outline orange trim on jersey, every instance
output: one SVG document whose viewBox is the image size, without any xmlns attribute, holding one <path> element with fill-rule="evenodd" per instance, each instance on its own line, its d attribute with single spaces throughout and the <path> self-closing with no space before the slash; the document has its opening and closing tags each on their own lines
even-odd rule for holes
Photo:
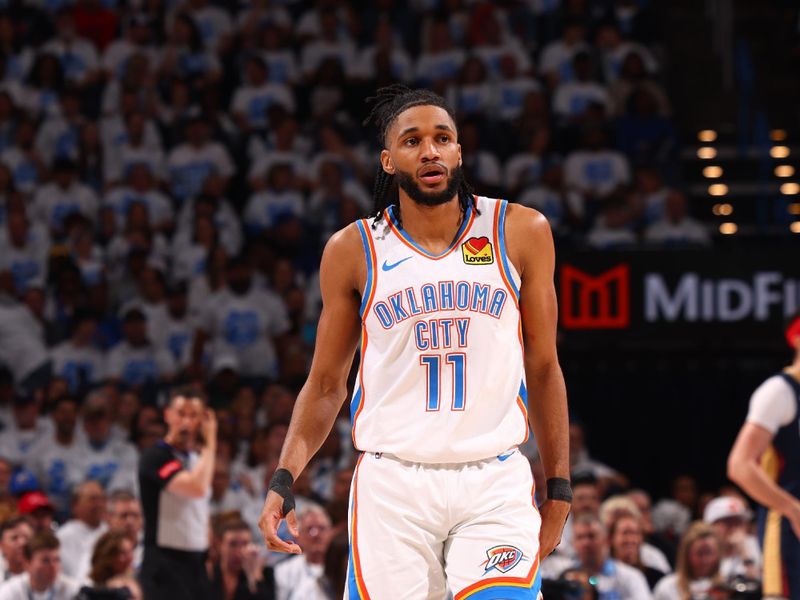
<svg viewBox="0 0 800 600">
<path fill-rule="evenodd" d="M 354 573 L 357 587 L 357 591 L 360 597 L 366 600 L 371 600 L 363 578 L 357 541 L 357 484 L 359 467 L 364 455 L 363 452 L 358 459 L 356 464 L 353 485 L 353 506 L 351 532 L 351 539 L 353 558 Z"/>
<path fill-rule="evenodd" d="M 511 273 L 507 273 L 504 264 L 504 260 L 505 248 L 501 245 L 500 238 L 500 216 L 502 200 L 496 200 L 493 218 L 493 238 L 496 251 L 498 254 L 497 266 L 502 279 L 506 287 L 514 301 L 516 307 L 519 311 L 519 299 L 515 287 L 511 281 L 512 278 Z"/>
<path fill-rule="evenodd" d="M 475 219 L 475 209 L 468 211 L 470 212 L 469 219 L 460 236 L 443 254 L 437 255 L 429 254 L 421 251 L 407 240 L 401 232 L 396 227 L 391 217 L 386 219 L 389 225 L 391 230 L 403 244 L 416 253 L 426 258 L 433 260 L 440 260 L 450 255 L 461 243 L 468 234 Z"/>
<path fill-rule="evenodd" d="M 356 430 L 357 420 L 364 407 L 366 398 L 366 392 L 364 386 L 363 377 L 364 363 L 368 341 L 367 327 L 362 323 L 362 334 L 359 369 L 358 373 L 359 381 L 359 388 L 361 392 L 360 404 L 353 418 L 351 434 L 354 446 L 358 449 L 358 446 L 356 442 Z"/>
<path fill-rule="evenodd" d="M 456 594 L 454 600 L 462 600 L 471 596 L 478 592 L 497 586 L 503 586 L 525 588 L 531 588 L 538 572 L 539 568 L 539 558 L 538 553 L 529 572 L 525 577 L 501 577 L 489 579 L 477 582 L 465 588 Z"/>
<path fill-rule="evenodd" d="M 369 258 L 372 269 L 372 282 L 371 289 L 365 292 L 367 299 L 362 316 L 362 320 L 366 320 L 368 314 L 372 304 L 377 286 L 378 272 L 376 252 L 371 234 L 369 231 L 368 221 L 367 223 L 365 219 L 365 228 L 369 251 Z"/>
</svg>

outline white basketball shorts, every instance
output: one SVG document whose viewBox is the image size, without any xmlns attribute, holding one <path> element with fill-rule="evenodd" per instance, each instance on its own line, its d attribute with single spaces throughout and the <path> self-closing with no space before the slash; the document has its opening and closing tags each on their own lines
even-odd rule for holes
<svg viewBox="0 0 800 600">
<path fill-rule="evenodd" d="M 350 552 L 345 600 L 443 600 L 451 597 L 457 600 L 536 600 L 541 584 L 538 541 L 541 519 L 533 501 L 533 481 L 529 461 L 516 449 L 497 457 L 469 463 L 435 464 L 410 463 L 385 454 L 362 453 L 355 469 L 350 498 Z"/>
</svg>

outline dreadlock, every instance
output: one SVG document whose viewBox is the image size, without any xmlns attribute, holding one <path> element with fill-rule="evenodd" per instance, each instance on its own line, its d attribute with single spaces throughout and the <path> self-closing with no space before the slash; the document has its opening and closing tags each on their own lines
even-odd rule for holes
<svg viewBox="0 0 800 600">
<path fill-rule="evenodd" d="M 363 122 L 364 126 L 373 125 L 378 128 L 379 143 L 384 147 L 387 132 L 399 114 L 410 108 L 417 106 L 435 106 L 444 109 L 455 123 L 456 119 L 452 110 L 441 96 L 427 89 L 412 89 L 402 84 L 392 84 L 378 89 L 375 96 L 366 99 L 366 103 L 372 105 L 371 110 Z M 376 176 L 373 190 L 374 210 L 372 216 L 374 217 L 373 228 L 375 228 L 391 205 L 395 204 L 394 215 L 401 229 L 402 225 L 397 187 L 394 176 L 379 167 Z M 459 202 L 463 214 L 471 207 L 477 212 L 471 186 L 462 178 L 458 191 Z"/>
</svg>

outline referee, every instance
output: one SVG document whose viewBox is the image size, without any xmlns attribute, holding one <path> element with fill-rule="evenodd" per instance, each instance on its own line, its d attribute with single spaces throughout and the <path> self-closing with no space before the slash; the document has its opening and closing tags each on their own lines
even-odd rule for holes
<svg viewBox="0 0 800 600">
<path fill-rule="evenodd" d="M 142 453 L 139 465 L 139 484 L 145 524 L 144 553 L 140 574 L 140 580 L 146 600 L 205 600 L 208 596 L 209 584 L 204 562 L 208 546 L 210 493 L 216 447 L 217 422 L 213 411 L 206 407 L 205 398 L 195 389 L 181 388 L 172 391 L 164 416 L 168 429 L 165 438 Z"/>
</svg>

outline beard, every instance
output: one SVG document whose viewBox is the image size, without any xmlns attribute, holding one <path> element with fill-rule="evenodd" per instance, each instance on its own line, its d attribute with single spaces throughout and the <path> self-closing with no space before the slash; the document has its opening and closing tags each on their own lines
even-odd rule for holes
<svg viewBox="0 0 800 600">
<path fill-rule="evenodd" d="M 446 188 L 439 192 L 425 192 L 419 187 L 410 173 L 402 171 L 398 169 L 396 173 L 396 179 L 400 188 L 404 190 L 415 203 L 425 206 L 435 206 L 443 204 L 449 201 L 456 195 L 463 180 L 463 174 L 461 166 L 457 166 L 449 172 Z"/>
</svg>

